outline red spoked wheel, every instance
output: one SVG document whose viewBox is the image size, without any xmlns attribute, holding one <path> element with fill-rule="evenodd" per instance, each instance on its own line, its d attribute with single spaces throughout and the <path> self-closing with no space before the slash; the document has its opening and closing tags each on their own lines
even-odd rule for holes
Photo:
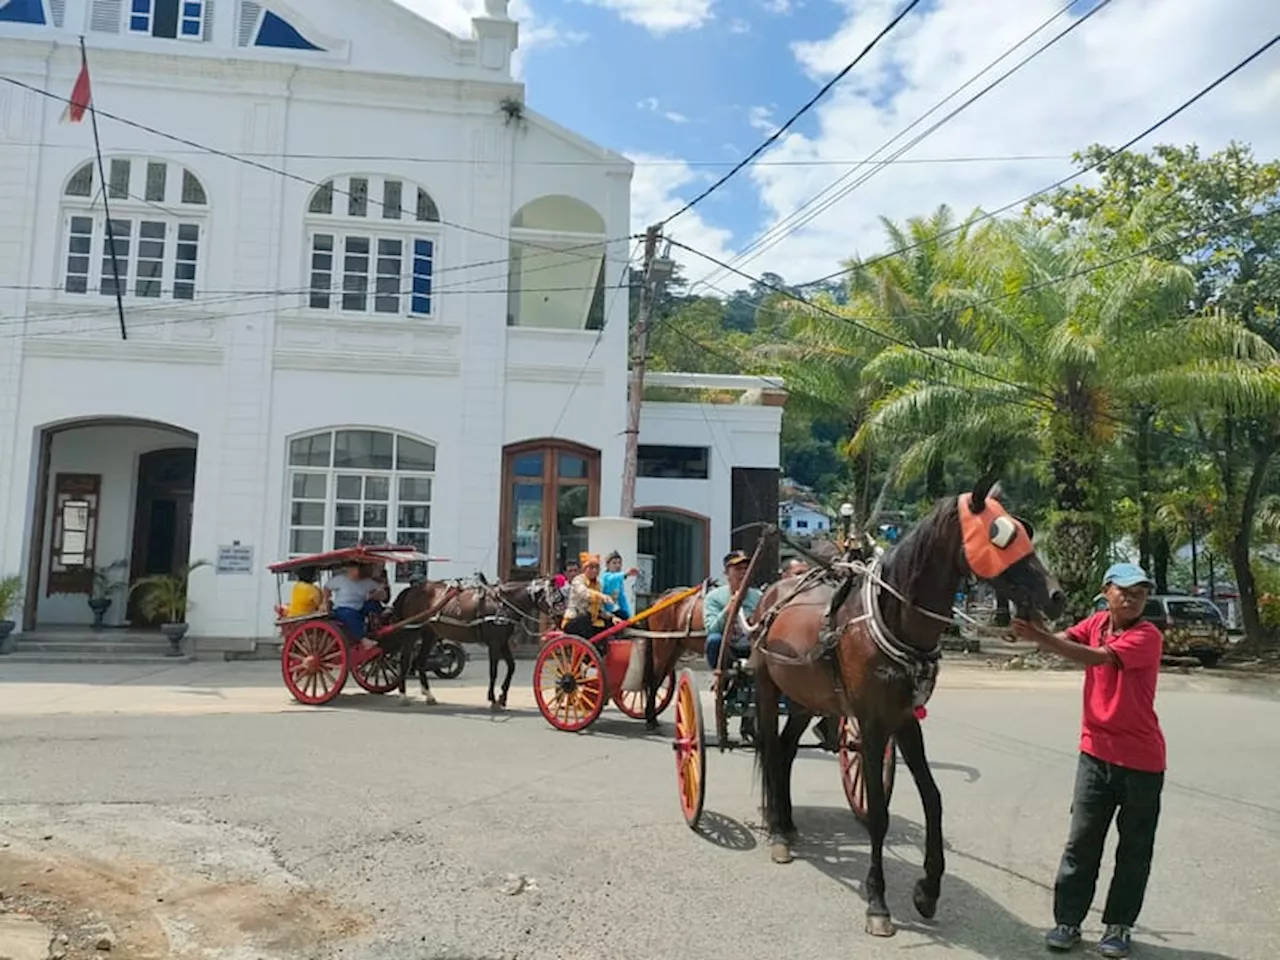
<svg viewBox="0 0 1280 960">
<path fill-rule="evenodd" d="M 839 731 L 839 761 L 844 792 L 851 809 L 858 820 L 865 825 L 868 820 L 867 794 L 861 746 L 861 732 L 856 718 L 847 717 L 841 719 Z M 896 770 L 896 751 L 892 738 L 886 746 L 882 769 L 882 780 L 887 804 L 892 795 Z"/>
<path fill-rule="evenodd" d="M 547 721 L 556 729 L 568 732 L 578 732 L 590 726 L 600 715 L 607 700 L 605 670 L 601 659 L 593 644 L 573 635 L 554 633 L 548 634 L 534 667 L 534 693 L 539 710 Z"/>
<path fill-rule="evenodd" d="M 352 658 L 354 662 L 349 670 L 358 685 L 368 692 L 379 695 L 388 693 L 398 688 L 401 680 L 400 655 L 399 650 L 391 651 L 379 647 L 370 658 L 360 661 L 353 650 Z"/>
<path fill-rule="evenodd" d="M 687 824 L 692 830 L 697 828 L 704 806 L 706 757 L 700 697 L 691 671 L 684 669 L 680 673 L 675 692 L 675 731 L 673 746 L 681 808 Z"/>
<path fill-rule="evenodd" d="M 644 707 L 646 694 L 642 691 L 619 691 L 613 697 L 613 702 L 618 709 L 632 719 L 645 720 Z M 655 715 L 660 716 L 667 709 L 673 699 L 676 683 L 674 670 L 663 679 L 658 688 L 655 706 Z"/>
<path fill-rule="evenodd" d="M 341 692 L 348 675 L 348 659 L 347 646 L 341 630 L 335 623 L 325 620 L 316 620 L 300 624 L 289 633 L 282 648 L 281 662 L 283 678 L 286 687 L 298 702 L 308 705 L 321 705 L 332 701 Z"/>
</svg>

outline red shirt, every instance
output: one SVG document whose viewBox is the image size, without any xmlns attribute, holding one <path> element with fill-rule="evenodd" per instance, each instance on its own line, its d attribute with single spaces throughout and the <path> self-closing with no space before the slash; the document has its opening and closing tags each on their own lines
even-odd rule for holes
<svg viewBox="0 0 1280 960">
<path fill-rule="evenodd" d="M 1121 667 L 1110 662 L 1086 667 L 1083 691 L 1083 714 L 1080 750 L 1105 762 L 1145 772 L 1163 772 L 1166 767 L 1166 746 L 1154 705 L 1163 645 L 1163 636 L 1154 624 L 1141 619 L 1125 630 L 1113 634 L 1109 612 L 1102 610 L 1065 631 L 1070 640 L 1091 647 L 1109 647 L 1119 659 Z"/>
</svg>

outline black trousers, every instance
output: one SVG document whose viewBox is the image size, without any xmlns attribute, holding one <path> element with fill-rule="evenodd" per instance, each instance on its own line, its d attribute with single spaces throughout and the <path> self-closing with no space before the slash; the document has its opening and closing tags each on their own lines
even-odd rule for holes
<svg viewBox="0 0 1280 960">
<path fill-rule="evenodd" d="M 1119 836 L 1114 871 L 1103 914 L 1103 923 L 1133 927 L 1141 910 L 1151 866 L 1165 774 L 1140 771 L 1110 764 L 1082 752 L 1078 761 L 1069 832 L 1054 888 L 1054 923 L 1081 926 L 1094 898 L 1106 837 L 1114 816 Z"/>
<path fill-rule="evenodd" d="M 572 634 L 585 639 L 592 639 L 599 633 L 603 632 L 612 622 L 612 618 L 606 615 L 602 626 L 594 625 L 589 614 L 582 614 L 572 619 L 562 628 L 564 633 Z"/>
</svg>

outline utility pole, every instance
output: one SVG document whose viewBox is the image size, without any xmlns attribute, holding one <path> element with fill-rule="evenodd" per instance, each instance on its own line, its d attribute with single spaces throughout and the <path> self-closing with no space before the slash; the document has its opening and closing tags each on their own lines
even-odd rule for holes
<svg viewBox="0 0 1280 960">
<path fill-rule="evenodd" d="M 657 248 L 661 235 L 661 225 L 654 225 L 647 228 L 644 244 L 643 271 L 639 309 L 634 339 L 629 382 L 626 446 L 620 516 L 629 517 L 634 516 L 639 430 L 644 380 L 647 358 L 647 341 L 652 312 L 663 285 L 672 273 L 672 262 L 667 258 L 657 256 Z"/>
</svg>

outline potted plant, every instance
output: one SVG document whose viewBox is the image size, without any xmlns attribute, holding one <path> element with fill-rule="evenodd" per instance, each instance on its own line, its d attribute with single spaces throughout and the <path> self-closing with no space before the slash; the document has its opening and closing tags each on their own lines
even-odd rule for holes
<svg viewBox="0 0 1280 960">
<path fill-rule="evenodd" d="M 207 561 L 198 561 L 182 568 L 175 574 L 159 574 L 141 578 L 130 587 L 130 594 L 138 593 L 138 609 L 148 620 L 159 621 L 162 634 L 169 640 L 171 647 L 168 656 L 181 656 L 181 642 L 188 629 L 185 617 L 190 604 L 187 594 L 189 576 L 194 571 L 209 565 Z"/>
<path fill-rule="evenodd" d="M 16 627 L 16 623 L 7 617 L 15 610 L 22 595 L 22 581 L 19 576 L 14 575 L 0 579 L 0 654 L 7 654 L 12 652 L 13 642 L 11 635 Z"/>
<path fill-rule="evenodd" d="M 117 573 L 127 565 L 127 561 L 120 559 L 104 567 L 95 567 L 92 571 L 92 586 L 88 605 L 94 615 L 93 630 L 104 630 L 104 617 L 113 602 L 112 595 L 120 590 L 124 585 L 117 577 Z"/>
</svg>

